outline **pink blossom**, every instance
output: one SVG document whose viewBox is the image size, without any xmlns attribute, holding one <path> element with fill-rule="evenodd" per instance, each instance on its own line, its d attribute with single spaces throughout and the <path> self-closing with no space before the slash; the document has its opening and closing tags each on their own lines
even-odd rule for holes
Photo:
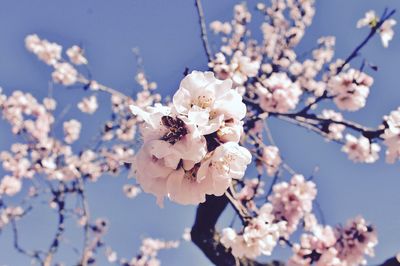
<svg viewBox="0 0 400 266">
<path fill-rule="evenodd" d="M 357 138 L 347 133 L 346 138 L 346 144 L 342 147 L 342 151 L 348 154 L 349 159 L 355 162 L 374 163 L 379 157 L 380 146 L 375 143 L 371 143 L 370 140 L 363 136 L 360 136 L 357 140 Z"/>
<path fill-rule="evenodd" d="M 242 101 L 242 97 L 234 90 L 231 89 L 233 83 L 229 80 L 217 80 L 212 72 L 204 72 L 194 71 L 184 78 L 181 83 L 179 90 L 174 94 L 173 101 L 174 106 L 177 112 L 183 115 L 187 115 L 189 119 L 195 123 L 203 135 L 210 134 L 218 130 L 224 121 L 237 120 L 242 120 L 246 113 L 246 106 Z"/>
<path fill-rule="evenodd" d="M 335 247 L 338 251 L 338 257 L 343 263 L 343 265 L 362 265 L 366 264 L 365 255 L 374 256 L 374 248 L 378 243 L 376 230 L 369 224 L 360 216 L 356 217 L 356 218 L 349 220 L 345 226 L 336 228 L 335 232 L 337 240 Z"/>
<path fill-rule="evenodd" d="M 81 129 L 81 123 L 78 121 L 74 119 L 64 122 L 63 127 L 65 136 L 64 139 L 66 142 L 66 143 L 70 144 L 77 140 L 79 138 Z"/>
<path fill-rule="evenodd" d="M 227 35 L 231 33 L 232 29 L 231 25 L 227 22 L 222 23 L 221 21 L 214 21 L 210 23 L 210 27 L 211 29 L 215 34 L 222 33 Z"/>
<path fill-rule="evenodd" d="M 310 181 L 306 181 L 302 175 L 294 175 L 290 181 L 290 183 L 284 182 L 279 183 L 273 186 L 273 193 L 268 198 L 273 207 L 273 213 L 277 219 L 283 220 L 287 221 L 287 236 L 294 232 L 298 225 L 299 221 L 303 218 L 306 213 L 310 213 L 312 209 L 312 203 L 316 196 L 317 192 L 315 184 Z"/>
<path fill-rule="evenodd" d="M 267 174 L 270 176 L 274 176 L 279 169 L 280 165 L 282 161 L 280 156 L 278 147 L 274 146 L 267 146 L 263 148 L 262 158 L 264 163 L 267 170 Z"/>
<path fill-rule="evenodd" d="M 135 198 L 141 191 L 139 187 L 138 186 L 130 185 L 129 185 L 128 184 L 123 186 L 123 191 L 125 195 L 129 198 Z"/>
<path fill-rule="evenodd" d="M 388 19 L 382 24 L 378 31 L 381 38 L 382 43 L 385 48 L 387 48 L 389 44 L 389 43 L 393 38 L 394 34 L 394 30 L 391 28 L 397 24 L 396 20 L 392 19 Z"/>
<path fill-rule="evenodd" d="M 77 103 L 79 104 L 77 105 L 80 110 L 85 113 L 92 114 L 97 110 L 98 106 L 98 104 L 97 99 L 95 95 L 91 95 L 93 96 L 83 98 L 81 102 Z"/>
<path fill-rule="evenodd" d="M 232 56 L 229 63 L 226 62 L 226 58 L 222 53 L 218 53 L 215 60 L 208 65 L 212 67 L 218 78 L 225 79 L 230 78 L 234 83 L 234 87 L 244 84 L 248 79 L 256 76 L 260 67 L 260 62 L 257 60 L 253 60 L 249 57 L 245 55 L 241 51 L 237 51 Z"/>
<path fill-rule="evenodd" d="M 375 11 L 373 10 L 369 10 L 371 11 L 366 12 L 363 18 L 358 21 L 357 24 L 357 28 L 365 27 L 366 26 L 375 27 L 377 23 L 379 18 L 377 17 Z"/>
<path fill-rule="evenodd" d="M 260 83 L 258 83 L 257 89 L 257 93 L 260 99 L 260 106 L 264 111 L 269 112 L 275 112 L 284 113 L 294 109 L 299 102 L 299 98 L 302 92 L 298 85 L 290 80 L 286 73 L 273 73 L 269 78 L 265 79 Z"/>
<path fill-rule="evenodd" d="M 31 34 L 33 35 L 28 35 L 25 39 L 25 45 L 28 50 L 33 53 L 37 55 L 39 59 L 49 65 L 55 65 L 61 58 L 62 47 L 59 45 L 55 43 L 51 43 L 46 40 L 42 40 L 35 34 Z"/>
<path fill-rule="evenodd" d="M 234 142 L 227 142 L 216 148 L 211 154 L 210 158 L 203 161 L 199 165 L 195 165 L 193 168 L 186 170 L 183 164 L 183 170 L 174 174 L 169 177 L 167 185 L 168 187 L 169 198 L 181 204 L 195 204 L 205 201 L 205 195 L 210 194 L 220 196 L 227 190 L 231 183 L 232 179 L 241 179 L 243 176 L 247 166 L 251 161 L 251 156 L 248 150 L 240 146 Z"/>
<path fill-rule="evenodd" d="M 66 86 L 72 85 L 77 82 L 78 73 L 77 71 L 71 64 L 67 63 L 56 63 L 54 66 L 54 70 L 52 74 L 53 81 L 57 83 L 59 83 Z"/>
<path fill-rule="evenodd" d="M 14 195 L 20 191 L 22 187 L 22 183 L 20 179 L 11 176 L 5 175 L 1 181 L 0 186 L 0 194 L 5 194 L 9 196 L 13 196 Z"/>
<path fill-rule="evenodd" d="M 343 131 L 344 131 L 346 127 L 344 125 L 336 123 L 329 123 L 327 135 L 328 139 L 337 140 L 339 140 L 343 138 Z M 343 118 L 342 114 L 328 109 L 324 109 L 322 112 L 322 117 L 325 119 L 329 119 L 335 121 L 342 122 Z"/>
<path fill-rule="evenodd" d="M 74 45 L 66 51 L 66 53 L 72 63 L 76 65 L 87 64 L 88 62 L 86 58 L 84 57 L 82 48 L 76 45 Z"/>
<path fill-rule="evenodd" d="M 271 213 L 273 207 L 268 204 L 265 204 L 260 211 L 260 215 L 255 218 L 251 219 L 244 229 L 242 233 L 238 234 L 231 228 L 224 228 L 222 231 L 221 243 L 226 247 L 232 249 L 232 254 L 236 257 L 240 258 L 245 257 L 253 259 L 261 255 L 271 255 L 272 252 L 278 241 L 282 231 L 284 231 L 286 223 L 283 221 L 276 223 L 274 221 L 274 217 Z"/>
<path fill-rule="evenodd" d="M 343 72 L 331 78 L 328 82 L 328 89 L 331 95 L 334 97 L 334 101 L 338 108 L 342 110 L 355 111 L 365 106 L 367 98 L 369 94 L 369 89 L 373 82 L 373 78 L 364 73 L 354 69 L 351 69 L 346 72 Z"/>
<path fill-rule="evenodd" d="M 380 136 L 384 139 L 383 143 L 387 146 L 386 155 L 386 161 L 389 163 L 394 163 L 400 156 L 400 108 L 398 108 L 398 109 L 391 112 L 390 115 L 384 117 L 384 119 L 387 125 L 387 128 L 385 128 L 384 133 Z"/>
</svg>

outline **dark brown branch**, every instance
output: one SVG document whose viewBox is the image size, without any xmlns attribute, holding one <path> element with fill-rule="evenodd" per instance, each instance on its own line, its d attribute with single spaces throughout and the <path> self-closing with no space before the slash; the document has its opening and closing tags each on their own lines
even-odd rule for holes
<svg viewBox="0 0 400 266">
<path fill-rule="evenodd" d="M 212 263 L 219 266 L 232 266 L 236 265 L 251 266 L 281 266 L 283 263 L 276 261 L 269 263 L 260 263 L 252 260 L 235 258 L 228 249 L 227 249 L 219 242 L 220 236 L 218 232 L 216 232 L 215 226 L 220 216 L 228 204 L 229 202 L 228 198 L 224 195 L 220 197 L 212 196 L 207 196 L 206 202 L 199 205 L 197 209 L 195 222 L 191 231 L 191 236 L 193 243 L 197 245 Z"/>
<path fill-rule="evenodd" d="M 199 19 L 200 28 L 201 32 L 201 37 L 203 45 L 204 50 L 206 54 L 209 63 L 210 62 L 211 62 L 213 58 L 211 49 L 209 45 L 207 34 L 206 26 L 203 9 L 202 7 L 201 0 L 195 0 L 195 4 Z"/>
<path fill-rule="evenodd" d="M 295 120 L 295 121 L 319 128 L 320 130 L 324 131 L 324 129 L 331 124 L 340 124 L 361 134 L 370 140 L 375 139 L 381 139 L 380 135 L 384 133 L 385 128 L 369 128 L 361 125 L 352 121 L 346 120 L 337 121 L 332 119 L 328 119 L 318 116 L 314 114 L 302 113 L 270 113 L 270 115 L 278 118 L 282 118 L 287 117 Z"/>
<path fill-rule="evenodd" d="M 396 257 L 391 257 L 393 258 L 390 258 L 383 263 L 377 266 L 400 266 L 400 262 L 398 261 Z"/>
</svg>

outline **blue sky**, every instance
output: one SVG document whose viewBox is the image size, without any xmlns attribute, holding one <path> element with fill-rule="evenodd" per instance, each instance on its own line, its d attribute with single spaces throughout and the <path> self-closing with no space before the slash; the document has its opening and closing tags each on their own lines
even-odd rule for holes
<svg viewBox="0 0 400 266">
<path fill-rule="evenodd" d="M 93 77 L 106 85 L 119 89 L 127 94 L 135 92 L 138 88 L 134 80 L 136 61 L 131 51 L 132 47 L 139 47 L 144 61 L 146 73 L 159 84 L 159 90 L 165 96 L 176 90 L 185 68 L 203 70 L 207 67 L 199 36 L 198 20 L 193 1 L 183 0 L 117 0 L 80 0 L 60 1 L 4 0 L 0 9 L 0 85 L 8 94 L 16 89 L 30 92 L 38 98 L 46 97 L 51 69 L 25 50 L 23 40 L 27 34 L 34 33 L 68 47 L 74 44 L 81 44 L 85 48 Z M 388 165 L 381 161 L 373 165 L 355 164 L 349 161 L 336 144 L 326 142 L 317 135 L 281 121 L 274 120 L 270 122 L 272 132 L 287 162 L 300 173 L 309 176 L 317 165 L 320 169 L 314 180 L 319 187 L 318 201 L 324 211 L 327 224 L 343 223 L 349 218 L 361 214 L 377 226 L 380 242 L 376 249 L 376 257 L 370 261 L 370 265 L 379 262 L 399 251 L 400 227 L 400 185 L 399 164 Z M 89 188 L 92 217 L 108 217 L 111 227 L 107 240 L 119 254 L 127 257 L 136 253 L 140 244 L 140 239 L 147 236 L 174 239 L 180 236 L 184 228 L 193 224 L 195 208 L 168 203 L 164 209 L 158 209 L 153 197 L 143 194 L 135 200 L 128 200 L 121 192 L 121 186 L 126 183 L 126 176 L 105 177 Z M 337 56 L 344 58 L 363 39 L 368 31 L 355 29 L 356 22 L 368 9 L 375 9 L 379 14 L 386 6 L 400 10 L 400 2 L 395 0 L 334 0 L 318 0 L 316 16 L 298 50 L 303 51 L 314 44 L 320 35 L 333 35 L 337 37 Z M 345 117 L 372 127 L 378 125 L 383 115 L 400 105 L 400 96 L 398 83 L 400 55 L 400 34 L 396 34 L 388 49 L 383 48 L 378 38 L 373 39 L 362 52 L 362 56 L 379 66 L 379 71 L 373 74 L 375 80 L 366 108 L 356 113 L 344 113 Z M 64 118 L 79 117 L 83 123 L 84 136 L 73 147 L 77 149 L 88 142 L 98 129 L 98 125 L 107 118 L 108 108 L 101 108 L 95 117 L 80 114 L 75 106 L 76 102 L 86 94 L 78 90 L 69 90 L 56 86 L 53 93 L 59 100 L 58 114 L 68 104 L 74 105 Z M 39 209 L 21 224 L 22 241 L 27 247 L 46 246 L 55 228 L 54 214 Z M 208 261 L 195 246 L 184 242 L 180 249 L 162 252 L 160 256 L 165 265 L 209 265 Z M 241 1 L 223 0 L 203 0 L 206 21 L 210 22 L 216 19 L 230 20 L 233 4 Z M 0 265 L 27 265 L 29 261 L 13 252 L 10 230 L 5 230 L 0 236 Z M 0 149 L 9 149 L 11 141 L 16 140 L 9 134 L 9 127 L 1 121 Z M 61 250 L 60 258 L 72 264 L 73 250 L 67 246 Z M 80 239 L 80 235 L 72 221 L 67 236 L 73 241 Z M 288 250 L 278 250 L 276 257 L 285 258 Z M 107 96 L 101 94 L 100 101 L 107 102 Z M 248 1 L 250 7 L 254 7 L 255 1 Z M 224 216 L 229 219 L 229 213 Z"/>
</svg>

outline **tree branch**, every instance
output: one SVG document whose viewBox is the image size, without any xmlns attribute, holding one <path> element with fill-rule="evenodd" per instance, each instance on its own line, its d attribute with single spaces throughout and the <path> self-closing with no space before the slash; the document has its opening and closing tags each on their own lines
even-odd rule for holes
<svg viewBox="0 0 400 266">
<path fill-rule="evenodd" d="M 211 62 L 213 58 L 211 49 L 209 45 L 207 34 L 206 26 L 203 9 L 202 7 L 201 0 L 195 0 L 195 4 L 199 19 L 199 21 L 201 32 L 201 37 L 203 45 L 204 50 L 206 54 L 209 63 L 210 62 Z"/>
</svg>

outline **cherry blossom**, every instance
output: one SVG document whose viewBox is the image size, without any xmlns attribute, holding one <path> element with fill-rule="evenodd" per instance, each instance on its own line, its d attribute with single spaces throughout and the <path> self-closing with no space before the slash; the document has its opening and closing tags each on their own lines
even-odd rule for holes
<svg viewBox="0 0 400 266">
<path fill-rule="evenodd" d="M 86 58 L 84 57 L 82 48 L 76 45 L 74 45 L 66 51 L 66 53 L 70 60 L 73 64 L 78 65 L 87 64 L 88 62 Z"/>
<path fill-rule="evenodd" d="M 131 110 L 145 122 L 141 128 L 144 143 L 137 155 L 135 161 L 135 176 L 145 192 L 153 193 L 157 197 L 157 201 L 160 205 L 164 196 L 168 196 L 171 200 L 183 204 L 195 204 L 205 201 L 205 194 L 222 195 L 230 185 L 232 179 L 239 179 L 243 177 L 246 167 L 251 161 L 251 156 L 247 149 L 240 147 L 237 143 L 243 130 L 240 121 L 245 115 L 245 106 L 241 101 L 241 97 L 236 91 L 231 89 L 231 81 L 227 80 L 223 81 L 216 79 L 212 72 L 203 72 L 194 71 L 183 79 L 178 90 L 173 97 L 173 108 L 159 105 L 147 108 L 148 112 L 132 105 Z M 152 164 L 151 171 L 147 168 Z M 216 133 L 215 137 L 212 133 Z"/>
<path fill-rule="evenodd" d="M 236 87 L 244 84 L 248 79 L 256 76 L 260 67 L 260 62 L 257 60 L 253 60 L 249 57 L 245 55 L 240 51 L 236 51 L 230 59 L 228 64 L 226 58 L 223 53 L 218 53 L 215 60 L 208 65 L 213 68 L 213 70 L 219 78 L 224 79 L 231 78 L 234 83 L 235 88 Z"/>
<path fill-rule="evenodd" d="M 376 230 L 369 224 L 360 216 L 356 217 L 356 218 L 349 220 L 345 226 L 336 228 L 336 232 L 335 233 L 338 240 L 335 245 L 335 247 L 338 251 L 337 257 L 341 260 L 344 265 L 365 265 L 366 261 L 364 257 L 366 255 L 373 257 L 374 255 L 374 248 L 378 243 Z"/>
<path fill-rule="evenodd" d="M 386 161 L 389 163 L 394 163 L 400 156 L 400 108 L 398 108 L 398 109 L 391 112 L 390 115 L 384 117 L 384 119 L 387 125 L 387 127 L 382 135 L 383 140 L 384 139 L 383 143 L 387 146 L 386 155 Z"/>
<path fill-rule="evenodd" d="M 15 247 L 19 247 L 17 221 L 33 208 L 36 198 L 57 214 L 59 220 L 55 237 L 48 251 L 16 250 L 32 258 L 32 263 L 44 265 L 57 264 L 55 252 L 63 244 L 64 220 L 73 218 L 84 231 L 84 243 L 78 265 L 98 264 L 97 255 L 103 253 L 107 262 L 129 266 L 157 266 L 162 264 L 157 257 L 159 250 L 178 247 L 179 242 L 145 238 L 137 255 L 126 260 L 104 239 L 109 227 L 108 220 L 90 216 L 85 188 L 108 174 L 122 179 L 129 171 L 128 178 L 136 178 L 123 183 L 120 190 L 130 199 L 138 197 L 142 191 L 154 195 L 161 207 L 165 198 L 182 205 L 199 205 L 194 226 L 184 231 L 182 238 L 198 245 L 211 260 L 218 265 L 255 264 L 259 256 L 271 256 L 277 244 L 290 247 L 293 252 L 286 265 L 347 266 L 365 264 L 367 256 L 373 256 L 377 240 L 376 229 L 360 216 L 350 220 L 344 225 L 321 225 L 322 213 L 312 213 L 317 191 L 315 183 L 299 174 L 283 160 L 266 120 L 277 119 L 305 128 L 335 143 L 345 143 L 342 149 L 352 161 L 370 163 L 378 161 L 381 141 L 386 147 L 386 161 L 393 164 L 400 156 L 400 108 L 391 112 L 375 129 L 344 118 L 344 111 L 357 111 L 365 106 L 374 79 L 363 71 L 375 68 L 366 57 L 360 69 L 353 61 L 372 36 L 379 34 L 385 48 L 393 38 L 396 21 L 391 18 L 394 12 L 385 11 L 381 19 L 371 10 L 357 22 L 357 28 L 370 27 L 370 34 L 344 59 L 335 59 L 335 36 L 319 37 L 314 47 L 303 52 L 298 46 L 315 14 L 315 0 L 278 0 L 257 4 L 254 12 L 243 3 L 234 6 L 233 18 L 227 23 L 217 19 L 209 25 L 218 40 L 209 42 L 200 0 L 195 0 L 201 27 L 201 40 L 207 56 L 209 71 L 193 71 L 185 75 L 172 97 L 163 97 L 156 90 L 158 85 L 145 74 L 138 48 L 132 49 L 139 67 L 135 77 L 139 90 L 130 96 L 105 85 L 88 73 L 88 62 L 81 47 L 74 44 L 62 54 L 62 46 L 33 34 L 26 37 L 25 47 L 51 68 L 51 77 L 58 87 L 71 86 L 95 93 L 84 98 L 75 106 L 84 113 L 92 114 L 103 105 L 103 99 L 110 101 L 110 114 L 89 146 L 71 145 L 79 139 L 83 127 L 76 117 L 64 121 L 65 111 L 56 110 L 57 104 L 50 87 L 48 96 L 38 100 L 31 94 L 15 90 L 7 96 L 0 89 L 0 111 L 17 139 L 8 150 L 0 152 L 0 160 L 5 173 L 0 182 L 0 229 L 11 225 Z M 225 208 L 232 208 L 235 216 L 230 225 L 215 226 Z M 96 96 L 104 93 L 109 96 L 98 101 Z M 259 23 L 255 35 L 251 23 Z M 65 135 L 58 136 L 60 122 Z M 253 163 L 256 171 L 247 171 L 247 167 Z M 77 200 L 72 208 L 66 202 Z M 332 103 L 340 110 L 333 110 Z"/>
<path fill-rule="evenodd" d="M 54 66 L 54 72 L 52 73 L 52 77 L 54 81 L 54 82 L 62 84 L 67 86 L 76 83 L 77 79 L 78 72 L 77 71 L 71 64 L 67 63 L 56 63 Z"/>
<path fill-rule="evenodd" d="M 343 131 L 344 131 L 346 127 L 344 125 L 336 123 L 330 123 L 328 126 L 328 133 L 327 135 L 328 139 L 337 140 L 341 140 L 343 137 Z M 326 119 L 330 119 L 334 121 L 340 122 L 344 119 L 341 113 L 336 112 L 332 110 L 324 109 L 322 112 L 322 117 Z"/>
<path fill-rule="evenodd" d="M 22 181 L 17 178 L 10 176 L 6 176 L 1 180 L 0 187 L 0 194 L 5 194 L 9 196 L 13 196 L 14 195 L 20 191 L 22 187 Z"/>
<path fill-rule="evenodd" d="M 299 244 L 294 244 L 292 249 L 294 254 L 289 260 L 288 263 L 289 266 L 301 266 L 310 265 L 327 266 L 342 265 L 340 260 L 337 257 L 337 250 L 333 246 L 337 240 L 332 227 L 328 226 L 323 227 L 319 225 L 315 230 L 314 234 L 302 234 Z"/>
<path fill-rule="evenodd" d="M 263 148 L 262 155 L 263 161 L 267 170 L 267 174 L 270 176 L 274 176 L 279 169 L 282 160 L 279 154 L 279 148 L 275 146 L 267 146 Z"/>
<path fill-rule="evenodd" d="M 316 196 L 317 192 L 314 182 L 306 181 L 302 175 L 294 175 L 291 180 L 290 183 L 284 182 L 279 183 L 273 186 L 273 194 L 268 198 L 274 208 L 272 212 L 277 219 L 283 220 L 287 221 L 287 235 L 292 233 L 297 229 L 298 224 L 305 214 L 311 212 L 312 208 L 312 203 Z"/>
<path fill-rule="evenodd" d="M 226 35 L 231 33 L 232 29 L 231 25 L 230 24 L 226 22 L 222 23 L 221 21 L 212 21 L 214 22 L 210 23 L 210 27 L 213 31 L 213 32 L 217 34 L 220 33 L 226 34 Z"/>
<path fill-rule="evenodd" d="M 56 43 L 52 43 L 46 40 L 42 40 L 35 34 L 31 34 L 33 35 L 28 35 L 25 39 L 25 45 L 28 50 L 33 53 L 37 55 L 39 59 L 49 65 L 55 65 L 61 58 L 62 47 Z"/>
<path fill-rule="evenodd" d="M 388 47 L 389 43 L 393 38 L 394 34 L 394 30 L 391 28 L 397 24 L 396 20 L 392 19 L 389 19 L 384 22 L 379 30 L 379 32 L 383 46 L 386 48 Z"/>
<path fill-rule="evenodd" d="M 66 142 L 66 143 L 70 144 L 77 140 L 79 138 L 81 129 L 81 123 L 78 121 L 74 119 L 64 122 L 63 127 L 65 136 L 64 139 Z"/>
<path fill-rule="evenodd" d="M 366 12 L 363 18 L 358 21 L 357 24 L 357 28 L 365 27 L 366 26 L 375 27 L 379 19 L 376 14 L 374 10 L 369 10 L 371 11 Z"/>
<path fill-rule="evenodd" d="M 194 71 L 184 78 L 181 83 L 179 90 L 173 95 L 173 103 L 176 110 L 180 114 L 185 115 L 196 124 L 199 129 L 201 134 L 206 135 L 217 131 L 223 124 L 227 125 L 232 124 L 235 128 L 236 121 L 242 120 L 246 113 L 246 107 L 242 101 L 242 97 L 234 90 L 231 89 L 232 85 L 232 80 L 217 80 L 212 72 L 202 72 Z"/>
<path fill-rule="evenodd" d="M 348 154 L 349 159 L 355 162 L 372 163 L 378 160 L 379 156 L 380 146 L 375 143 L 371 143 L 370 140 L 363 136 L 360 136 L 358 139 L 352 135 L 348 134 L 346 136 L 346 144 L 342 147 L 342 151 Z"/>
<path fill-rule="evenodd" d="M 342 110 L 353 111 L 359 110 L 359 109 L 364 107 L 366 103 L 366 100 L 369 94 L 369 89 L 373 83 L 373 78 L 364 73 L 354 69 L 351 69 L 346 72 L 340 74 L 331 78 L 328 83 L 328 87 L 329 91 L 332 95 L 334 97 L 334 101 L 338 108 Z"/>
<path fill-rule="evenodd" d="M 299 98 L 302 92 L 298 85 L 290 80 L 286 73 L 273 73 L 269 78 L 265 79 L 259 83 L 257 83 L 257 93 L 260 99 L 260 107 L 264 110 L 268 112 L 275 112 L 284 113 L 294 109 L 297 105 L 299 101 Z"/>
<path fill-rule="evenodd" d="M 98 106 L 97 98 L 95 95 L 91 95 L 93 96 L 83 98 L 81 102 L 77 103 L 79 104 L 77 105 L 80 110 L 85 113 L 92 114 L 97 110 Z"/>
<path fill-rule="evenodd" d="M 272 213 L 272 206 L 269 204 L 265 204 L 260 210 L 260 214 L 256 218 L 252 219 L 244 229 L 242 233 L 238 234 L 231 228 L 224 228 L 222 231 L 221 243 L 226 247 L 232 249 L 232 254 L 236 257 L 240 257 L 255 258 L 261 255 L 271 255 L 272 252 L 278 241 L 282 231 L 284 231 L 286 226 L 286 222 L 282 221 L 278 223 L 274 223 L 274 216 Z"/>
</svg>

